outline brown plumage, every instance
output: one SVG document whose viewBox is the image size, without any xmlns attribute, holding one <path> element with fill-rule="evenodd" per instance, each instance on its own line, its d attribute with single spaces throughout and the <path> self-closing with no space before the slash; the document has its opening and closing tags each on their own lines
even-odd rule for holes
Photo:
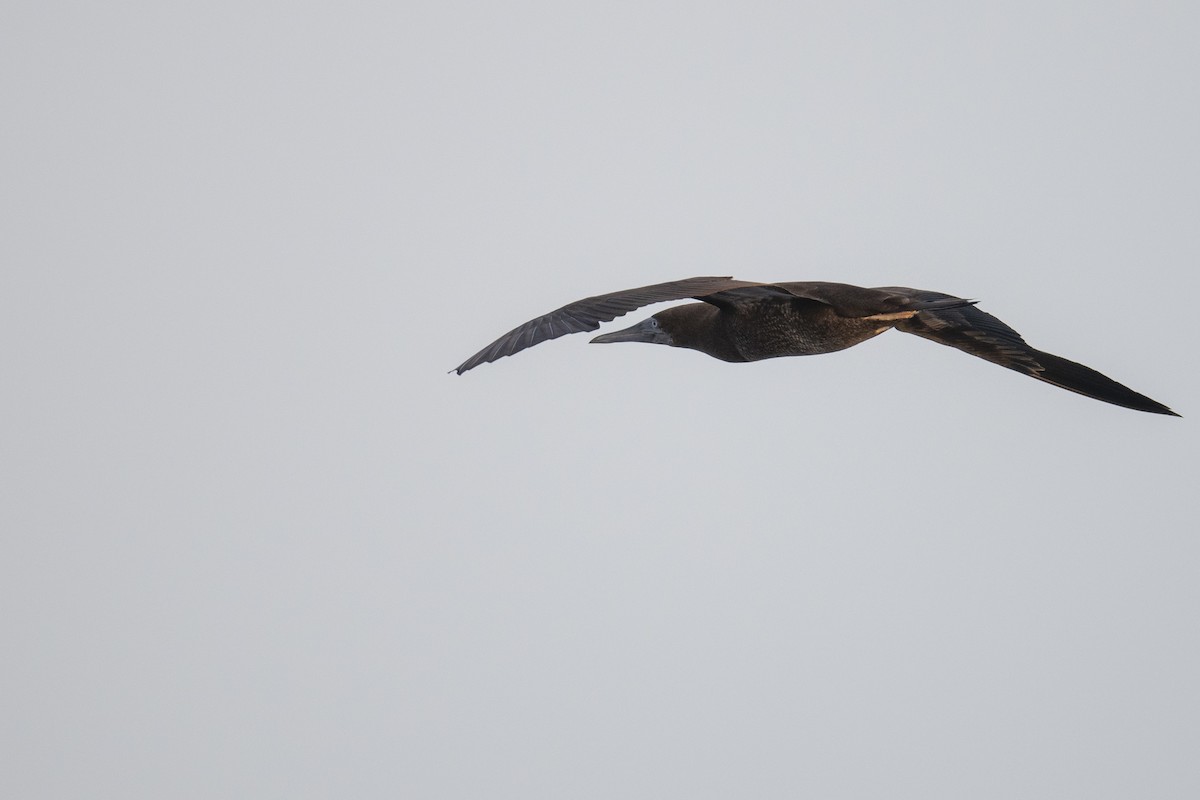
<svg viewBox="0 0 1200 800">
<path fill-rule="evenodd" d="M 1141 411 L 1178 416 L 1171 409 L 1083 365 L 1032 348 L 1008 325 L 975 307 L 976 302 L 936 292 L 898 287 L 866 288 L 837 283 L 817 282 L 755 283 L 725 277 L 699 277 L 621 291 L 582 299 L 532 320 L 507 333 L 453 370 L 459 373 L 565 334 L 598 329 L 599 324 L 651 303 L 690 298 L 702 301 L 661 311 L 633 327 L 594 338 L 597 343 L 635 341 L 695 349 L 727 362 L 746 362 L 775 357 L 820 354 L 845 349 L 892 328 L 933 340 L 1065 389 L 1109 403 Z"/>
</svg>

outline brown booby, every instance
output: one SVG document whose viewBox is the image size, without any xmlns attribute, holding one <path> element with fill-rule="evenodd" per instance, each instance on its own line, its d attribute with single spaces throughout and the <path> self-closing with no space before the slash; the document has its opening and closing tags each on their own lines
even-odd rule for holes
<svg viewBox="0 0 1200 800">
<path fill-rule="evenodd" d="M 848 348 L 893 328 L 944 344 L 1059 387 L 1112 404 L 1146 412 L 1177 416 L 1171 409 L 1083 365 L 1029 347 L 1020 334 L 995 317 L 976 308 L 977 302 L 937 292 L 900 287 L 865 288 L 841 283 L 819 282 L 756 283 L 724 277 L 697 277 L 584 298 L 525 323 L 507 333 L 451 371 L 459 373 L 566 334 L 598 329 L 600 324 L 652 303 L 691 298 L 702 302 L 668 308 L 627 329 L 593 338 L 594 343 L 642 342 L 694 349 L 728 362 L 747 362 L 776 357 L 823 354 Z"/>
</svg>

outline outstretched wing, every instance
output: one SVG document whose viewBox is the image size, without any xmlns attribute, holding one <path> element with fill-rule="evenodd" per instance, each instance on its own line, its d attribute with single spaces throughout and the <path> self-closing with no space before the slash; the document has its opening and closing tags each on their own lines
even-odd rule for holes
<svg viewBox="0 0 1200 800">
<path fill-rule="evenodd" d="M 1014 330 L 999 319 L 971 305 L 953 308 L 921 311 L 912 318 L 898 322 L 896 328 L 960 350 L 1059 387 L 1102 401 L 1141 411 L 1178 416 L 1166 406 L 1131 389 L 1086 366 L 1033 348 Z M 912 292 L 921 300 L 938 300 L 952 297 L 941 293 L 888 287 L 890 291 Z"/>
<path fill-rule="evenodd" d="M 866 288 L 842 283 L 822 282 L 778 283 L 777 285 L 795 296 L 821 302 L 832 307 L 838 316 L 852 318 L 901 319 L 907 318 L 917 311 L 950 308 L 972 305 L 978 301 L 900 287 Z"/>
<path fill-rule="evenodd" d="M 696 277 L 687 279 L 641 287 L 582 299 L 524 323 L 496 340 L 453 370 L 459 375 L 480 364 L 494 361 L 545 341 L 572 333 L 596 330 L 601 322 L 610 321 L 640 307 L 660 302 L 690 298 L 702 299 L 704 295 L 727 290 L 758 285 L 752 282 L 735 280 L 729 277 Z"/>
<path fill-rule="evenodd" d="M 921 310 L 957 307 L 977 302 L 944 294 L 934 298 L 922 297 L 921 291 L 896 287 L 882 288 L 866 288 L 842 283 L 822 282 L 781 282 L 749 284 L 732 289 L 713 292 L 696 298 L 725 309 L 732 309 L 759 301 L 778 302 L 794 301 L 798 299 L 813 301 L 829 307 L 840 317 L 891 320 L 907 318 Z"/>
</svg>

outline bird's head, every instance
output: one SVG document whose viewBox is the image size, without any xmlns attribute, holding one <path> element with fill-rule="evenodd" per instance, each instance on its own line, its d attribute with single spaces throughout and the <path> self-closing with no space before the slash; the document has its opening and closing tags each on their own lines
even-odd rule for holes
<svg viewBox="0 0 1200 800">
<path fill-rule="evenodd" d="M 599 336 L 589 340 L 593 343 L 638 342 L 668 345 L 676 345 L 669 331 L 670 319 L 662 319 L 671 309 L 652 316 L 628 328 Z"/>
</svg>

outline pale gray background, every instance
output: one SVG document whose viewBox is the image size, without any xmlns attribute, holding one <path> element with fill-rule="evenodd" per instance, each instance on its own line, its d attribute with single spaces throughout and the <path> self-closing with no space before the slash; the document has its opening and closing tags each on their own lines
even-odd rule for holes
<svg viewBox="0 0 1200 800">
<path fill-rule="evenodd" d="M 1192 798 L 1200 796 L 1197 296 L 1200 258 L 1200 14 L 1195 3 L 1035 3 L 7 3 L 0 31 L 3 525 L 0 792 L 4 797 L 287 798 Z M 686 351 L 559 340 L 458 378 L 444 372 L 513 325 L 584 295 L 699 274 L 918 286 L 975 297 L 1041 347 L 1087 363 L 1182 412 L 1183 420 L 1140 414 L 1071 395 L 920 339 L 893 333 L 837 356 L 730 366 Z"/>
</svg>

